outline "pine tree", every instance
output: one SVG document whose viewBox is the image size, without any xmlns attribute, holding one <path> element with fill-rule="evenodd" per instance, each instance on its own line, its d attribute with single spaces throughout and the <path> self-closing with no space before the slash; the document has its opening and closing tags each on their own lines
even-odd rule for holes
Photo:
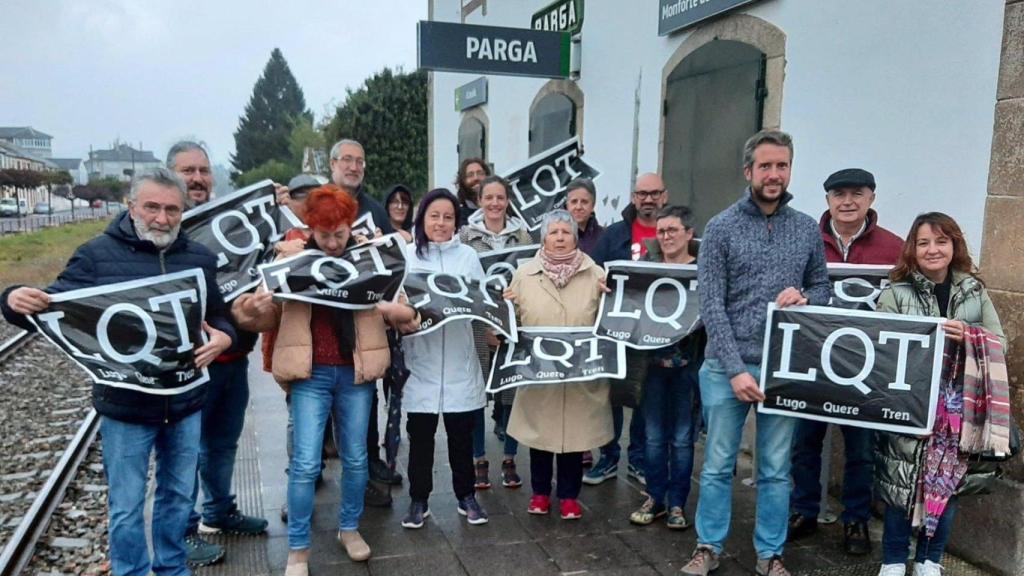
<svg viewBox="0 0 1024 576">
<path fill-rule="evenodd" d="M 413 189 L 418 197 L 424 192 L 427 184 L 427 110 L 426 73 L 422 71 L 408 73 L 394 72 L 387 68 L 367 79 L 356 91 L 349 89 L 345 101 L 324 129 L 329 145 L 344 137 L 359 141 L 365 147 L 367 162 L 365 184 L 373 192 L 380 192 L 392 184 L 401 183 Z"/>
<path fill-rule="evenodd" d="M 312 114 L 307 110 L 303 93 L 291 72 L 282 52 L 276 47 L 272 52 L 261 77 L 256 81 L 252 95 L 234 135 L 236 151 L 232 158 L 232 164 L 239 173 L 246 172 L 262 165 L 271 160 L 290 161 L 289 138 L 296 123 L 302 116 L 312 122 Z"/>
</svg>

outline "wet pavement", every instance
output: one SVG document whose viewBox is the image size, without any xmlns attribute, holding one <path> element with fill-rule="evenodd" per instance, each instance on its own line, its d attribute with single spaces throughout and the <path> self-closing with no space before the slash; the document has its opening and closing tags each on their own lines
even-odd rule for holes
<svg viewBox="0 0 1024 576">
<path fill-rule="evenodd" d="M 407 485 L 391 489 L 395 504 L 389 509 L 367 508 L 359 529 L 374 553 L 368 563 L 351 563 L 336 540 L 340 469 L 338 459 L 328 460 L 324 485 L 317 491 L 312 537 L 311 574 L 436 575 L 461 574 L 496 576 L 507 574 L 538 576 L 551 574 L 634 575 L 676 574 L 695 546 L 695 530 L 671 531 L 660 521 L 645 527 L 631 525 L 627 516 L 643 501 L 642 485 L 627 477 L 623 461 L 617 477 L 597 486 L 584 486 L 580 498 L 585 513 L 581 520 L 563 521 L 558 516 L 556 503 L 550 516 L 535 516 L 525 512 L 530 495 L 528 449 L 517 458 L 518 471 L 528 483 L 518 490 L 505 489 L 498 480 L 502 447 L 488 418 L 487 450 L 490 458 L 492 489 L 477 492 L 478 499 L 490 516 L 488 525 L 470 526 L 457 514 L 443 438 L 443 426 L 439 426 L 435 462 L 434 491 L 429 502 L 432 515 L 421 530 L 408 530 L 399 526 L 409 504 Z M 285 404 L 283 391 L 259 367 L 261 363 L 255 354 L 250 363 L 251 402 L 235 474 L 240 506 L 245 513 L 261 514 L 270 521 L 268 534 L 259 538 L 214 537 L 228 547 L 224 563 L 196 571 L 201 576 L 240 574 L 283 574 L 287 556 L 287 528 L 280 518 L 280 509 L 286 498 Z M 870 527 L 875 551 L 870 557 L 849 557 L 841 551 L 842 524 L 822 526 L 816 535 L 786 547 L 786 564 L 795 574 L 832 575 L 877 575 L 881 524 L 875 520 Z M 752 541 L 756 491 L 742 481 L 750 476 L 749 459 L 741 457 L 734 486 L 733 523 L 720 568 L 714 574 L 722 576 L 754 574 L 755 557 Z M 699 487 L 699 465 L 703 458 L 698 444 L 693 486 L 685 514 L 692 523 Z M 946 575 L 988 574 L 947 556 Z M 405 475 L 404 425 L 398 468 Z"/>
</svg>

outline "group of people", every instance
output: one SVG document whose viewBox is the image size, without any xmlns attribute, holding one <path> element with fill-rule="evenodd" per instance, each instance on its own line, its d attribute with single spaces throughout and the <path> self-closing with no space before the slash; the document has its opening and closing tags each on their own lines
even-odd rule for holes
<svg viewBox="0 0 1024 576">
<path fill-rule="evenodd" d="M 341 140 L 330 151 L 331 181 L 304 175 L 277 189 L 277 197 L 303 222 L 274 247 L 279 258 L 314 248 L 334 257 L 377 234 L 399 233 L 407 242 L 407 270 L 484 278 L 479 253 L 539 242 L 537 254 L 519 266 L 503 296 L 513 302 L 520 327 L 592 327 L 606 286 L 603 264 L 616 259 L 697 265 L 702 327 L 675 345 L 630 356 L 628 382 L 598 381 L 523 387 L 493 397 L 495 429 L 503 440 L 499 482 L 509 490 L 523 486 L 515 464 L 520 444 L 529 448 L 529 514 L 549 515 L 554 495 L 561 519 L 580 520 L 582 484 L 598 484 L 617 476 L 625 406 L 632 406 L 626 473 L 646 486 L 643 500 L 628 521 L 647 526 L 662 518 L 669 529 L 685 530 L 696 437 L 707 433 L 694 521 L 698 542 L 681 573 L 704 576 L 717 568 L 730 527 L 733 478 L 747 412 L 765 397 L 758 386 L 767 306 L 827 305 L 832 297 L 826 262 L 892 265 L 891 282 L 878 299 L 879 311 L 941 317 L 949 346 L 934 434 L 919 438 L 841 425 L 846 453 L 843 498 L 844 550 L 854 555 L 871 551 L 867 521 L 873 499 L 885 502 L 881 576 L 904 575 L 912 529 L 919 526 L 913 574 L 938 575 L 958 496 L 982 491 L 995 470 L 970 457 L 980 443 L 960 444 L 960 423 L 966 403 L 976 426 L 979 417 L 971 401 L 985 383 L 964 366 L 963 345 L 1004 339 L 998 316 L 977 274 L 958 223 L 942 213 L 921 214 L 902 240 L 877 224 L 874 176 L 862 169 L 839 170 L 824 182 L 827 209 L 818 222 L 789 205 L 793 142 L 787 133 L 765 129 L 746 141 L 742 170 L 749 185 L 738 201 L 709 221 L 699 243 L 689 208 L 668 203 L 669 194 L 659 174 L 639 175 L 621 219 L 603 229 L 594 216 L 598 190 L 588 178 L 567 183 L 565 207 L 545 214 L 536 239 L 510 208 L 510 186 L 482 159 L 466 159 L 459 166 L 455 189 L 431 189 L 413 210 L 413 190 L 397 184 L 380 205 L 363 187 L 367 153 L 357 141 Z M 475 492 L 492 488 L 486 449 L 485 379 L 499 336 L 469 319 L 452 321 L 429 333 L 402 338 L 419 327 L 419 313 L 403 297 L 360 312 L 295 301 L 279 302 L 260 288 L 224 304 L 214 283 L 216 262 L 210 250 L 178 234 L 183 210 L 209 200 L 212 183 L 209 159 L 201 145 L 184 141 L 171 149 L 166 168 L 135 178 L 128 208 L 102 236 L 81 246 L 55 283 L 46 289 L 12 286 L 0 298 L 5 319 L 28 328 L 25 316 L 46 309 L 51 293 L 200 267 L 207 279 L 206 344 L 195 351 L 197 367 L 210 366 L 210 384 L 179 394 L 161 396 L 95 384 L 94 405 L 103 417 L 101 432 L 110 491 L 111 560 L 114 574 L 180 574 L 223 557 L 224 549 L 201 538 L 202 532 L 262 533 L 268 522 L 239 512 L 229 485 L 248 398 L 247 359 L 262 332 L 264 366 L 285 391 L 289 408 L 287 492 L 288 576 L 308 574 L 315 486 L 322 475 L 324 438 L 333 436 L 343 466 L 337 539 L 353 561 L 367 561 L 372 550 L 358 530 L 365 505 L 390 505 L 386 487 L 404 480 L 379 458 L 377 380 L 402 388 L 408 446 L 409 509 L 400 524 L 407 529 L 421 528 L 430 516 L 436 429 L 443 421 L 457 512 L 472 526 L 489 522 Z M 817 530 L 823 424 L 774 414 L 756 413 L 756 574 L 785 576 L 784 545 Z M 148 553 L 142 515 L 149 455 L 155 448 L 157 489 L 153 523 L 153 558 Z M 203 484 L 202 515 L 195 513 L 198 484 Z"/>
</svg>

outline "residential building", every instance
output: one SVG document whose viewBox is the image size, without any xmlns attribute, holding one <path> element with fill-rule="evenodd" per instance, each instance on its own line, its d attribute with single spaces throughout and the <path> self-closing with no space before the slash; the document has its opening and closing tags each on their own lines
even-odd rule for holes
<svg viewBox="0 0 1024 576">
<path fill-rule="evenodd" d="M 85 163 L 81 158 L 52 158 L 51 160 L 62 170 L 68 172 L 72 179 L 74 185 L 83 185 L 88 183 L 88 172 L 86 168 Z"/>
<path fill-rule="evenodd" d="M 133 174 L 157 167 L 162 166 L 162 162 L 155 157 L 152 151 L 141 149 L 141 142 L 139 148 L 135 148 L 128 144 L 115 141 L 110 149 L 96 150 L 90 150 L 88 159 L 85 163 L 88 178 L 93 179 L 113 177 L 126 181 L 130 180 Z"/>
<path fill-rule="evenodd" d="M 27 152 L 41 158 L 50 158 L 52 154 L 51 146 L 52 136 L 26 126 L 24 127 L 0 127 L 0 140 L 17 146 Z"/>
</svg>

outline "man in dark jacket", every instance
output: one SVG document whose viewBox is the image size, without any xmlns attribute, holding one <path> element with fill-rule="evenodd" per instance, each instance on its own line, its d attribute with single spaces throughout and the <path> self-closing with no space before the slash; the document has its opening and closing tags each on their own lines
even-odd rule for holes
<svg viewBox="0 0 1024 576">
<path fill-rule="evenodd" d="M 819 226 L 827 261 L 831 263 L 894 265 L 899 259 L 904 240 L 877 224 L 878 216 L 871 206 L 875 198 L 876 183 L 873 175 L 865 170 L 854 168 L 837 171 L 829 176 L 824 183 L 828 208 L 820 219 Z M 845 461 L 843 496 L 844 549 L 848 554 L 861 555 L 869 553 L 871 547 L 867 524 L 869 518 L 873 475 L 872 434 L 870 430 L 851 426 L 840 426 L 844 439 Z M 819 482 L 822 447 L 828 423 L 802 419 L 797 421 L 792 456 L 792 472 L 794 487 L 791 499 L 792 513 L 789 520 L 788 539 L 794 541 L 816 532 L 822 489 Z"/>
<path fill-rule="evenodd" d="M 184 539 L 191 507 L 200 440 L 200 413 L 207 391 L 206 385 L 167 394 L 93 384 L 93 404 L 100 416 L 104 466 L 108 481 L 110 555 L 114 574 L 187 573 Z M 205 367 L 232 344 L 236 336 L 216 283 L 216 258 L 208 249 L 178 235 L 187 194 L 185 184 L 170 171 L 160 168 L 133 181 L 128 210 L 116 218 L 102 235 L 80 246 L 58 278 L 46 291 L 23 286 L 9 288 L 0 299 L 5 318 L 13 324 L 32 329 L 25 316 L 47 309 L 50 294 L 160 275 L 200 267 L 204 272 L 206 284 L 206 319 L 209 342 L 195 350 L 196 366 Z M 150 454 L 156 449 L 156 492 L 152 528 L 153 560 L 148 553 L 143 513 Z"/>
<path fill-rule="evenodd" d="M 578 248 L 588 255 L 592 256 L 605 229 L 597 222 L 594 212 L 596 205 L 596 188 L 592 179 L 584 177 L 573 179 L 566 187 L 566 208 L 577 222 L 578 232 Z"/>
<path fill-rule="evenodd" d="M 343 139 L 333 145 L 330 152 L 331 177 L 333 182 L 355 198 L 358 204 L 357 220 L 352 227 L 352 234 L 362 234 L 372 238 L 377 228 L 385 235 L 394 232 L 386 210 L 380 203 L 366 192 L 363 183 L 365 174 L 366 162 L 365 152 L 361 144 L 355 140 Z"/>
<path fill-rule="evenodd" d="M 623 220 L 612 224 L 605 229 L 592 253 L 593 260 L 600 266 L 609 261 L 618 260 L 639 260 L 646 252 L 645 241 L 656 237 L 657 212 L 665 205 L 668 196 L 662 179 L 658 174 L 646 173 L 637 178 L 631 197 L 631 203 L 622 212 Z M 583 482 L 589 485 L 595 485 L 615 476 L 621 452 L 620 441 L 624 420 L 622 400 L 614 398 L 612 402 L 614 437 L 609 443 L 601 448 L 601 459 L 584 475 Z M 634 409 L 630 426 L 630 440 L 627 450 L 628 465 L 626 473 L 641 483 L 645 482 L 643 457 L 646 440 L 642 411 Z"/>
<path fill-rule="evenodd" d="M 221 560 L 225 553 L 223 546 L 204 540 L 200 535 L 224 532 L 247 535 L 263 534 L 269 523 L 264 519 L 242 514 L 237 507 L 232 485 L 235 460 L 249 398 L 248 369 L 248 355 L 254 347 L 259 335 L 236 328 L 238 337 L 234 346 L 219 356 L 211 366 L 207 397 L 202 411 L 200 448 L 198 466 L 198 480 L 193 493 L 193 507 L 186 536 L 189 565 L 204 566 Z M 192 141 L 179 141 L 170 148 L 165 165 L 185 181 L 192 207 L 209 202 L 214 182 L 208 155 L 202 144 Z M 202 517 L 194 509 L 197 501 L 200 481 L 203 489 Z M 233 302 L 232 309 L 248 304 L 244 294 Z"/>
</svg>

